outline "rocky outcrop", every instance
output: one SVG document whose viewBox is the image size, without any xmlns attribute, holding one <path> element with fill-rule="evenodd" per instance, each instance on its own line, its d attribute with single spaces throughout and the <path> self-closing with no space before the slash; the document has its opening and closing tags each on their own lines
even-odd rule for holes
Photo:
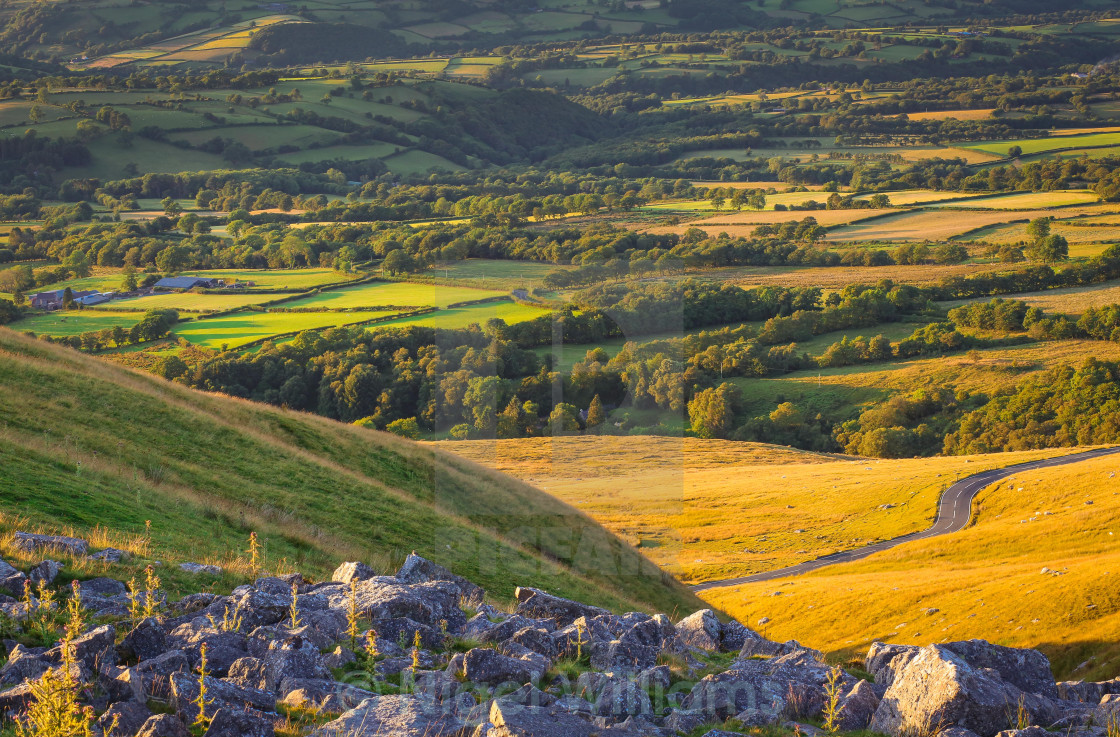
<svg viewBox="0 0 1120 737">
<path fill-rule="evenodd" d="M 829 667 L 820 652 L 791 641 L 779 644 L 706 608 L 673 623 L 667 616 L 635 612 L 617 614 L 533 588 L 518 588 L 515 614 L 478 601 L 478 587 L 414 553 L 394 576 L 382 576 L 360 563 L 343 564 L 329 582 L 313 583 L 296 574 L 262 577 L 227 594 L 194 594 L 170 605 L 156 592 L 160 616 L 129 622 L 125 585 L 109 577 L 81 581 L 82 604 L 100 617 L 74 640 L 74 676 L 87 686 L 80 697 L 100 714 L 92 732 L 101 737 L 115 720 L 114 737 L 185 737 L 197 716 L 201 681 L 206 686 L 207 737 L 271 737 L 287 718 L 282 712 L 319 714 L 305 732 L 319 736 L 478 737 L 675 737 L 680 733 L 725 734 L 711 725 L 733 718 L 744 728 L 796 728 L 810 737 L 820 731 L 803 722 L 822 718 L 831 674 L 841 730 L 871 730 L 897 737 L 925 734 L 948 737 L 1045 737 L 1037 728 L 1011 730 L 1024 723 L 1059 728 L 1073 737 L 1103 737 L 1083 725 L 1120 718 L 1117 682 L 1055 684 L 1045 657 L 1034 651 L 1002 647 L 976 640 L 926 647 L 873 644 L 864 663 L 874 684 Z M 0 710 L 15 715 L 26 708 L 35 679 L 61 664 L 61 648 L 27 647 L 9 641 L 9 661 L 0 668 Z M 351 640 L 347 618 L 351 588 L 366 631 Z M 0 560 L 0 578 L 15 587 L 30 578 Z M 49 579 L 55 567 L 48 560 L 34 566 L 35 578 Z M 23 605 L 8 599 L 5 610 L 18 615 Z M 299 621 L 292 627 L 293 586 Z M 199 674 L 205 646 L 206 676 Z"/>
<path fill-rule="evenodd" d="M 818 716 L 824 704 L 825 696 L 824 686 L 829 676 L 829 668 L 821 662 L 800 662 L 788 655 L 771 660 L 738 660 L 727 670 L 718 674 L 706 676 L 695 685 L 681 704 L 682 709 L 697 712 L 712 720 L 720 720 L 734 717 L 757 726 L 781 723 L 786 718 Z M 844 673 L 839 684 L 842 689 L 850 689 L 856 680 Z"/>
</svg>

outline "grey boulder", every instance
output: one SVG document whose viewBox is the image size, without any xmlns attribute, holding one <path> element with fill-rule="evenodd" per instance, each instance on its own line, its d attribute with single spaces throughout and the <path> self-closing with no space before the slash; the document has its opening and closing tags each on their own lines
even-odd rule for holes
<svg viewBox="0 0 1120 737">
<path fill-rule="evenodd" d="M 538 589 L 526 587 L 518 587 L 515 591 L 515 597 L 518 602 L 516 613 L 530 618 L 550 619 L 559 627 L 563 627 L 582 617 L 590 618 L 610 615 L 607 610 L 554 596 Z"/>
<path fill-rule="evenodd" d="M 995 669 L 973 667 L 959 655 L 940 644 L 923 647 L 896 675 L 872 718 L 871 729 L 878 732 L 900 735 L 939 726 L 943 727 L 956 726 L 971 730 L 981 737 L 991 737 L 1011 726 L 1010 721 L 1021 706 L 1030 716 L 1032 722 L 1052 723 L 1053 705 L 1049 699 L 1025 692 L 1004 680 Z"/>
<path fill-rule="evenodd" d="M 12 544 L 15 549 L 27 554 L 33 554 L 45 550 L 50 550 L 60 552 L 74 556 L 83 556 L 87 554 L 89 546 L 87 541 L 77 538 L 65 536 L 36 534 L 16 531 L 13 536 Z"/>
<path fill-rule="evenodd" d="M 712 609 L 702 609 L 679 621 L 676 626 L 677 633 L 682 641 L 690 647 L 700 650 L 711 652 L 720 651 L 722 640 L 722 626 Z"/>
<path fill-rule="evenodd" d="M 483 601 L 485 594 L 484 590 L 466 579 L 431 561 L 417 555 L 414 551 L 408 556 L 395 576 L 398 580 L 408 583 L 419 583 L 435 581 L 445 581 L 455 585 L 460 589 L 461 598 L 466 602 L 479 603 Z"/>
<path fill-rule="evenodd" d="M 449 710 L 433 702 L 410 695 L 373 696 L 333 721 L 326 724 L 311 733 L 311 737 L 379 737 L 386 735 L 423 735 L 427 737 L 450 737 L 462 734 L 465 724 Z"/>
</svg>

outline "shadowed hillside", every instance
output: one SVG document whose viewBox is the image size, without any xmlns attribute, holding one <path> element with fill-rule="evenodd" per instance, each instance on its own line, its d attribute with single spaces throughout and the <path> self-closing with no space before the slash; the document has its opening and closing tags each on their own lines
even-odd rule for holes
<svg viewBox="0 0 1120 737">
<path fill-rule="evenodd" d="M 266 558 L 320 576 L 344 558 L 371 560 L 387 569 L 413 549 L 476 581 L 498 597 L 508 597 L 516 586 L 529 584 L 610 607 L 694 609 L 698 601 L 681 586 L 585 515 L 529 486 L 456 457 L 391 436 L 311 416 L 201 393 L 0 329 L 0 500 L 7 514 L 24 515 L 30 523 L 71 526 L 84 532 L 98 525 L 127 535 L 143 534 L 146 519 L 152 520 L 154 554 L 176 559 L 227 561 L 241 555 L 251 530 L 264 539 Z"/>
</svg>

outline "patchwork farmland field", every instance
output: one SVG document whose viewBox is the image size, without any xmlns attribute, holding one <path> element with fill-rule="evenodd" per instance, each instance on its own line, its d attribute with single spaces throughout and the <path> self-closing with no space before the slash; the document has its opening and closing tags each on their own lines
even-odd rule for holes
<svg viewBox="0 0 1120 737">
<path fill-rule="evenodd" d="M 226 346 L 232 349 L 270 336 L 306 330 L 313 330 L 352 324 L 394 314 L 393 312 L 360 312 L 356 313 L 336 312 L 294 313 L 239 312 L 219 317 L 199 319 L 179 324 L 172 333 L 177 336 L 204 347 L 217 349 Z"/>
<path fill-rule="evenodd" d="M 1061 207 L 1076 205 L 1085 205 L 1099 202 L 1099 198 L 1095 193 L 1083 191 L 1060 191 L 1056 192 L 1020 193 L 999 196 L 972 198 L 962 201 L 945 202 L 934 205 L 935 207 L 950 208 L 974 208 L 1012 210 L 1028 210 L 1036 208 Z"/>
<path fill-rule="evenodd" d="M 313 268 L 309 269 L 275 270 L 221 270 L 185 271 L 182 275 L 221 279 L 228 281 L 253 282 L 256 288 L 301 291 L 330 284 L 361 278 L 361 274 L 344 275 L 332 269 L 324 268 Z"/>
<path fill-rule="evenodd" d="M 1090 147 L 1109 147 L 1120 146 L 1120 131 L 1067 136 L 1059 135 L 1035 139 L 993 141 L 989 142 L 962 144 L 961 148 L 1005 156 L 1011 146 L 1019 146 L 1025 155 L 1047 153 L 1067 149 L 1074 149 Z"/>
<path fill-rule="evenodd" d="M 92 331 L 97 331 L 118 326 L 129 328 L 141 319 L 143 313 L 100 311 L 102 310 L 74 310 L 33 315 L 20 320 L 10 326 L 14 329 L 23 332 L 55 336 L 73 336 Z"/>
<path fill-rule="evenodd" d="M 1036 306 L 1051 314 L 1067 314 L 1073 316 L 1079 315 L 1089 308 L 1098 308 L 1103 306 L 1120 304 L 1120 287 L 1112 282 L 1100 285 L 1015 294 L 1014 299 L 1025 302 L 1032 306 Z M 968 303 L 972 300 L 945 303 L 949 308 Z"/>
<path fill-rule="evenodd" d="M 140 310 L 171 309 L 187 312 L 214 312 L 240 308 L 278 298 L 283 295 L 263 295 L 250 293 L 230 294 L 208 294 L 189 292 L 181 293 L 166 293 L 124 300 L 114 300 L 104 309 L 113 310 Z M 90 309 L 99 310 L 103 307 L 99 306 Z"/>
<path fill-rule="evenodd" d="M 836 242 L 909 242 L 931 240 L 946 240 L 964 235 L 973 230 L 1013 221 L 1027 221 L 1035 218 L 1053 216 L 1055 212 L 1042 210 L 973 211 L 965 213 L 945 209 L 941 210 L 906 212 L 865 223 L 858 222 L 830 231 L 825 240 Z M 1088 205 L 1069 208 L 1061 212 L 1065 215 L 1098 214 L 1104 211 L 1105 205 Z"/>
<path fill-rule="evenodd" d="M 505 296 L 507 292 L 463 287 L 409 283 L 374 282 L 366 284 L 327 291 L 301 299 L 285 302 L 282 307 L 296 309 L 343 309 L 374 306 L 415 307 L 437 306 L 443 308 L 455 303 Z"/>
</svg>

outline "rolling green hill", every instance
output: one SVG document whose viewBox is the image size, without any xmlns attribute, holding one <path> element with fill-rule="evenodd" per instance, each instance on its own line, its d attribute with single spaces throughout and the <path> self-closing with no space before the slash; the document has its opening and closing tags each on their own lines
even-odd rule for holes
<svg viewBox="0 0 1120 737">
<path fill-rule="evenodd" d="M 479 583 L 497 598 L 509 597 L 516 585 L 531 585 L 613 608 L 690 609 L 700 604 L 687 590 L 585 515 L 527 485 L 454 456 L 387 435 L 307 415 L 195 391 L 0 329 L 0 528 L 37 525 L 105 538 L 97 526 L 124 536 L 144 535 L 145 520 L 152 520 L 151 558 L 237 563 L 253 530 L 262 539 L 268 567 L 290 567 L 321 578 L 343 559 L 367 560 L 389 571 L 412 549 Z"/>
</svg>

